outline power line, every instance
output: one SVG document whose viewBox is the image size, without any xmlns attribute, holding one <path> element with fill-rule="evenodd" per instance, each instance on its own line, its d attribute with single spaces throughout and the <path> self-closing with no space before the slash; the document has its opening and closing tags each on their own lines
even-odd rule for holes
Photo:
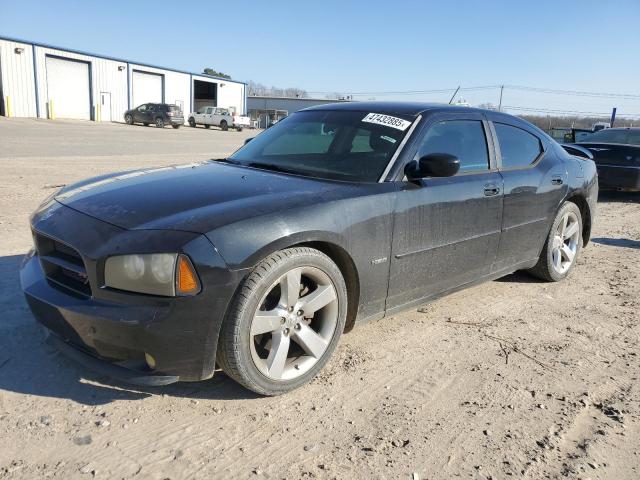
<svg viewBox="0 0 640 480">
<path fill-rule="evenodd" d="M 549 109 L 533 107 L 509 106 L 504 106 L 503 109 L 506 109 L 519 111 L 544 113 L 565 114 L 589 115 L 604 116 L 610 116 L 612 112 L 593 112 L 585 111 L 565 110 Z M 630 117 L 640 117 L 640 113 L 637 114 L 633 113 L 618 113 L 617 116 Z"/>
<path fill-rule="evenodd" d="M 593 97 L 602 98 L 636 99 L 640 99 L 640 94 L 618 93 L 594 92 L 567 90 L 554 89 L 513 85 L 505 85 L 505 88 L 515 90 L 561 95 Z"/>
</svg>

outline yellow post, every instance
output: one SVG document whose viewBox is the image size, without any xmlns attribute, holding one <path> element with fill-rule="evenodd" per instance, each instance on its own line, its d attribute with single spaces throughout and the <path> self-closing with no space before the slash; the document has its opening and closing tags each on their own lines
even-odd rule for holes
<svg viewBox="0 0 640 480">
<path fill-rule="evenodd" d="M 49 117 L 51 120 L 55 120 L 54 103 L 54 101 L 53 100 L 49 100 Z"/>
<path fill-rule="evenodd" d="M 95 120 L 96 122 L 100 122 L 101 120 L 101 108 L 99 103 L 97 103 L 95 109 L 96 113 Z"/>
<path fill-rule="evenodd" d="M 6 99 L 6 113 L 7 117 L 12 117 L 13 115 L 12 109 L 11 100 L 9 96 L 7 96 Z"/>
</svg>

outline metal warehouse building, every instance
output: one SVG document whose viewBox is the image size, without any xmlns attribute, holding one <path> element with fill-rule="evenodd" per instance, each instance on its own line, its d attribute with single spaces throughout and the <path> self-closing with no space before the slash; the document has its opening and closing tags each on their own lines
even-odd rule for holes
<svg viewBox="0 0 640 480">
<path fill-rule="evenodd" d="M 297 111 L 313 106 L 324 104 L 342 102 L 347 100 L 320 99 L 284 97 L 260 96 L 249 96 L 247 103 L 247 114 L 251 117 L 252 123 L 262 128 L 266 127 Z"/>
<path fill-rule="evenodd" d="M 82 119 L 100 121 L 122 121 L 126 110 L 147 102 L 176 104 L 182 108 L 186 117 L 189 112 L 205 105 L 225 107 L 239 114 L 246 114 L 246 84 L 242 82 L 151 65 L 13 39 L 0 37 L 0 115 L 22 117 Z"/>
</svg>

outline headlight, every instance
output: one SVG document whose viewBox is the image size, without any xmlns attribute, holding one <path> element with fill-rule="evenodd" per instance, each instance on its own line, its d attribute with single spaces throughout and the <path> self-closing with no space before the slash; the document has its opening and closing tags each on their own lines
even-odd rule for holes
<svg viewBox="0 0 640 480">
<path fill-rule="evenodd" d="M 187 256 L 174 253 L 163 253 L 159 254 L 141 254 L 114 256 L 107 259 L 105 265 L 105 286 L 122 290 L 163 296 L 192 295 L 199 292 L 200 286 L 194 269 Z"/>
</svg>

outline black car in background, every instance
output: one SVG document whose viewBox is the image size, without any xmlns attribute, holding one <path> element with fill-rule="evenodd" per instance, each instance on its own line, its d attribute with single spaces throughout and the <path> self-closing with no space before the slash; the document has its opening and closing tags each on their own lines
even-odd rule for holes
<svg viewBox="0 0 640 480">
<path fill-rule="evenodd" d="M 523 269 L 547 281 L 560 281 L 570 273 L 589 238 L 599 190 L 594 162 L 571 155 L 542 131 L 521 119 L 500 112 L 420 103 L 353 102 L 318 106 L 292 114 L 253 139 L 227 159 L 107 175 L 66 186 L 43 203 L 30 219 L 35 245 L 21 266 L 21 283 L 33 315 L 52 333 L 50 338 L 87 364 L 134 383 L 164 384 L 180 380 L 200 380 L 212 377 L 217 366 L 246 387 L 267 396 L 285 393 L 310 381 L 326 365 L 342 334 L 357 324 L 387 317 L 455 291 Z M 410 353 L 398 352 L 398 361 L 410 361 Z"/>
<path fill-rule="evenodd" d="M 628 128 L 609 128 L 598 131 L 584 138 L 575 144 L 588 149 L 593 155 L 597 168 L 600 187 L 631 191 L 640 191 L 640 128 L 626 127 Z"/>
<path fill-rule="evenodd" d="M 166 125 L 171 125 L 175 130 L 184 124 L 184 118 L 182 110 L 177 105 L 158 103 L 146 103 L 125 112 L 124 119 L 127 124 L 141 123 L 147 126 L 154 123 L 157 128 L 162 128 Z"/>
</svg>

